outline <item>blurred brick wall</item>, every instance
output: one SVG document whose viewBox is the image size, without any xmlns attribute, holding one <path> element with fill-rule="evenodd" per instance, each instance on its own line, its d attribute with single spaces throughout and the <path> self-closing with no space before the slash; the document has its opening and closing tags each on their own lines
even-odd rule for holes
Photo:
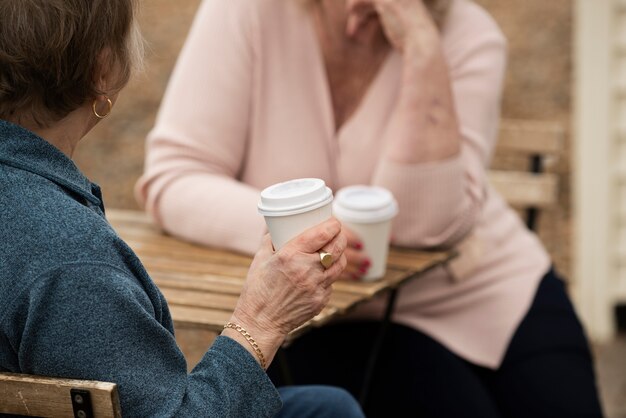
<svg viewBox="0 0 626 418">
<path fill-rule="evenodd" d="M 169 76 L 200 0 L 185 0 L 173 2 L 168 0 L 149 0 L 142 3 L 142 28 L 148 43 L 146 72 L 136 77 L 122 93 L 111 117 L 99 125 L 80 146 L 76 156 L 77 163 L 90 178 L 102 186 L 106 203 L 109 207 L 138 208 L 133 196 L 133 186 L 142 171 L 144 146 L 144 138 L 152 125 Z M 510 118 L 557 120 L 569 126 L 571 98 L 571 74 L 572 6 L 570 0 L 526 0 L 522 1 L 476 0 L 490 11 L 502 28 L 509 41 L 509 66 L 503 103 L 503 117 Z M 540 217 L 540 236 L 553 256 L 557 267 L 567 275 L 569 271 L 570 226 L 569 153 L 565 152 L 553 169 L 561 175 L 560 206 L 555 210 Z M 497 159 L 493 165 L 502 166 L 506 161 Z"/>
<path fill-rule="evenodd" d="M 509 40 L 509 62 L 504 94 L 502 114 L 504 118 L 513 118 L 557 121 L 563 124 L 568 132 L 563 153 L 555 164 L 547 169 L 560 175 L 559 206 L 540 215 L 538 229 L 539 235 L 551 254 L 556 266 L 566 277 L 570 277 L 571 239 L 570 143 L 572 138 L 569 132 L 572 100 L 572 77 L 573 3 L 569 0 L 526 0 L 522 1 L 476 0 L 492 14 Z M 505 159 L 495 159 L 493 167 L 506 168 Z"/>
</svg>

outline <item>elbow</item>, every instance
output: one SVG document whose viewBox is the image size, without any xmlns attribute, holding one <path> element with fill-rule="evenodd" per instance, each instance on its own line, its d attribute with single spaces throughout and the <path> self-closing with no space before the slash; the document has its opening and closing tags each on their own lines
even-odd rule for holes
<svg viewBox="0 0 626 418">
<path fill-rule="evenodd" d="M 144 174 L 137 182 L 134 189 L 134 195 L 136 200 L 139 205 L 159 227 L 164 228 L 164 223 L 161 216 L 161 207 L 162 196 L 166 191 L 172 182 L 172 178 L 168 181 L 163 176 L 159 176 Z"/>
</svg>

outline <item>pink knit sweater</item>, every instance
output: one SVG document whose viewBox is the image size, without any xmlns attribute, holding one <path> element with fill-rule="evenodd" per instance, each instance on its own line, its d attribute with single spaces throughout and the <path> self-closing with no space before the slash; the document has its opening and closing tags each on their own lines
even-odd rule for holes
<svg viewBox="0 0 626 418">
<path fill-rule="evenodd" d="M 499 366 L 513 333 L 529 308 L 540 280 L 551 264 L 542 246 L 487 182 L 486 175 L 498 129 L 500 93 L 506 62 L 506 42 L 496 24 L 482 9 L 468 0 L 455 0 L 441 36 L 449 67 L 462 138 L 462 154 L 449 160 L 411 165 L 396 164 L 384 155 L 383 133 L 392 128 L 390 120 L 400 88 L 402 57 L 391 52 L 354 115 L 335 133 L 330 93 L 321 54 L 310 15 L 291 0 L 205 0 L 201 6 L 170 82 L 155 126 L 147 141 L 146 172 L 137 185 L 137 197 L 167 232 L 191 241 L 253 254 L 267 228 L 256 207 L 261 189 L 273 183 L 299 177 L 322 177 L 333 190 L 353 184 L 376 184 L 392 190 L 401 208 L 393 228 L 395 244 L 420 248 L 461 246 L 461 257 L 448 268 L 438 269 L 402 288 L 393 320 L 425 332 L 470 362 L 494 368 Z M 374 301 L 354 315 L 370 315 L 380 311 L 382 301 Z"/>
</svg>

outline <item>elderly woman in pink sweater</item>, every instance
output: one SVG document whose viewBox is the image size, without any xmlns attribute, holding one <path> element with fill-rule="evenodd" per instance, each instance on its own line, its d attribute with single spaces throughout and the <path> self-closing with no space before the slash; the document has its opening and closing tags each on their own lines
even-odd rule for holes
<svg viewBox="0 0 626 418">
<path fill-rule="evenodd" d="M 401 288 L 391 327 L 384 342 L 365 407 L 368 416 L 527 417 L 601 416 L 590 353 L 584 333 L 546 251 L 485 179 L 498 129 L 499 104 L 506 61 L 506 42 L 494 21 L 479 6 L 468 0 L 204 0 L 171 79 L 155 128 L 148 137 L 146 170 L 137 187 L 137 195 L 157 222 L 172 234 L 197 243 L 251 253 L 257 249 L 265 231 L 264 219 L 255 212 L 260 190 L 276 182 L 303 177 L 321 177 L 334 189 L 356 184 L 380 185 L 392 191 L 401 209 L 393 227 L 393 244 L 418 248 L 460 248 L 460 257 L 447 268 L 439 268 Z M 324 328 L 301 338 L 286 351 L 295 383 L 325 382 L 344 386 L 358 395 L 384 301 L 374 301 L 355 314 L 353 320 Z M 370 263 L 356 235 L 351 236 L 345 280 L 360 278 Z"/>
</svg>

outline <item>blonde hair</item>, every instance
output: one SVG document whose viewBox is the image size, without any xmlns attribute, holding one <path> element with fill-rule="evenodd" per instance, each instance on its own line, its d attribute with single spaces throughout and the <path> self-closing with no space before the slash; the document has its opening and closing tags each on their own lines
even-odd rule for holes
<svg viewBox="0 0 626 418">
<path fill-rule="evenodd" d="M 95 83 L 94 76 L 101 62 L 101 52 L 105 49 L 109 51 L 105 65 L 120 68 L 120 77 L 113 89 L 122 88 L 128 81 L 133 70 L 141 66 L 143 59 L 143 41 L 136 23 L 138 0 L 1 0 L 0 5 L 0 118 L 19 121 L 26 117 L 41 127 L 50 125 L 104 92 L 99 91 Z"/>
</svg>

